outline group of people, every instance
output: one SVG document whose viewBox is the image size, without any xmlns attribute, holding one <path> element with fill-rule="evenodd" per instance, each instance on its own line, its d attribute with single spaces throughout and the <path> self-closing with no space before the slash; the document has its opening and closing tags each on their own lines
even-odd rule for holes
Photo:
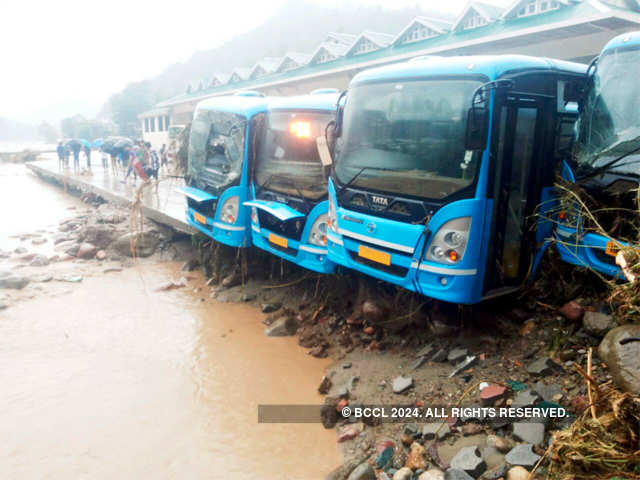
<svg viewBox="0 0 640 480">
<path fill-rule="evenodd" d="M 73 142 L 65 145 L 60 141 L 57 146 L 57 152 L 60 168 L 69 168 L 69 160 L 72 155 L 73 157 L 73 163 L 74 173 L 80 173 L 80 153 L 83 152 L 86 158 L 87 170 L 91 171 L 91 149 L 89 146 L 83 145 L 78 142 Z"/>
<path fill-rule="evenodd" d="M 123 183 L 127 183 L 131 175 L 133 179 L 133 185 L 137 182 L 138 175 L 145 183 L 155 178 L 156 192 L 158 187 L 159 170 L 168 168 L 168 150 L 164 143 L 159 151 L 152 148 L 150 143 L 139 140 L 135 144 L 109 151 L 101 150 L 101 161 L 105 173 L 111 171 L 114 176 L 123 175 Z M 66 144 L 58 142 L 57 151 L 60 168 L 69 168 L 69 156 L 73 155 L 74 174 L 80 173 L 80 153 L 84 152 L 87 164 L 87 172 L 91 174 L 91 148 L 76 142 L 70 142 Z"/>
</svg>

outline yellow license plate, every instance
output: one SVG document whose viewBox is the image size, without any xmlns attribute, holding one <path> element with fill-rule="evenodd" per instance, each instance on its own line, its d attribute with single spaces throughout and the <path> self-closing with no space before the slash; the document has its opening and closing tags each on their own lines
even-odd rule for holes
<svg viewBox="0 0 640 480">
<path fill-rule="evenodd" d="M 378 250 L 372 249 L 366 246 L 360 245 L 358 251 L 358 255 L 363 258 L 383 264 L 389 266 L 391 257 L 389 253 L 383 252 Z"/>
<path fill-rule="evenodd" d="M 616 242 L 610 241 L 608 243 L 607 241 L 605 252 L 607 255 L 615 257 L 618 253 L 619 252 L 619 248 Z"/>
<path fill-rule="evenodd" d="M 268 237 L 268 240 L 272 243 L 281 247 L 286 248 L 288 247 L 288 239 L 270 233 Z"/>
<path fill-rule="evenodd" d="M 201 224 L 205 225 L 207 224 L 206 219 L 206 217 L 198 213 L 194 212 L 193 215 L 195 221 Z"/>
</svg>

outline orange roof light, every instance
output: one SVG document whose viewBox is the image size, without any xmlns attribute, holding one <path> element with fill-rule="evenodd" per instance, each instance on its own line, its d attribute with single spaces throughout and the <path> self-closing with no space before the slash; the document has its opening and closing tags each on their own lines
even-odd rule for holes
<svg viewBox="0 0 640 480">
<path fill-rule="evenodd" d="M 299 138 L 311 138 L 311 125 L 309 122 L 297 121 L 290 124 L 290 132 Z"/>
</svg>

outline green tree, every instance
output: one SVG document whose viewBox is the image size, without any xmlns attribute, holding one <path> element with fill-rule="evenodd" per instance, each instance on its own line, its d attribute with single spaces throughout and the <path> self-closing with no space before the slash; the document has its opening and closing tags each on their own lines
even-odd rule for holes
<svg viewBox="0 0 640 480">
<path fill-rule="evenodd" d="M 140 123 L 137 117 L 139 114 L 151 108 L 156 101 L 151 91 L 149 81 L 131 83 L 121 92 L 112 96 L 109 100 L 113 121 L 118 126 L 119 134 L 132 137 L 140 135 Z"/>
</svg>

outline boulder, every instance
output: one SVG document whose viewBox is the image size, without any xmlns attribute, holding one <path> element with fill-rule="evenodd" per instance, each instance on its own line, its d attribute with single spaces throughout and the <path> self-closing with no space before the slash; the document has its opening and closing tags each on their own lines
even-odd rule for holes
<svg viewBox="0 0 640 480">
<path fill-rule="evenodd" d="M 362 305 L 362 314 L 365 320 L 370 323 L 374 323 L 378 322 L 384 318 L 385 312 L 383 308 L 377 303 L 371 300 L 366 300 Z"/>
<path fill-rule="evenodd" d="M 465 472 L 474 478 L 479 477 L 486 469 L 486 464 L 478 447 L 476 446 L 463 447 L 451 460 L 451 468 L 461 470 Z"/>
<path fill-rule="evenodd" d="M 373 468 L 368 462 L 364 462 L 359 465 L 351 472 L 347 478 L 347 480 L 376 480 L 376 476 Z"/>
<path fill-rule="evenodd" d="M 539 445 L 544 441 L 545 427 L 543 423 L 526 421 L 524 422 L 518 422 L 513 424 L 513 437 L 517 440 L 535 445 Z"/>
<path fill-rule="evenodd" d="M 402 467 L 394 473 L 393 477 L 393 480 L 411 480 L 413 473 L 411 469 L 406 467 Z"/>
<path fill-rule="evenodd" d="M 452 364 L 454 365 L 464 359 L 465 359 L 468 353 L 468 350 L 464 348 L 454 348 L 449 352 L 447 356 L 447 360 Z"/>
<path fill-rule="evenodd" d="M 504 437 L 500 437 L 496 435 L 488 435 L 486 440 L 487 446 L 496 448 L 500 453 L 506 453 L 510 451 L 513 447 L 514 443 L 511 439 Z"/>
<path fill-rule="evenodd" d="M 404 392 L 413 386 L 413 377 L 408 377 L 399 376 L 393 379 L 392 387 L 394 393 L 399 394 Z"/>
<path fill-rule="evenodd" d="M 298 328 L 298 323 L 294 318 L 290 316 L 281 317 L 274 321 L 265 331 L 267 336 L 290 336 L 295 334 Z"/>
<path fill-rule="evenodd" d="M 29 279 L 25 277 L 16 276 L 12 275 L 7 275 L 9 276 L 4 276 L 0 277 L 0 288 L 5 289 L 14 289 L 18 290 L 22 289 L 29 283 Z"/>
<path fill-rule="evenodd" d="M 505 459 L 507 463 L 513 466 L 521 466 L 531 468 L 536 464 L 541 457 L 534 452 L 533 452 L 531 444 L 523 444 L 515 447 L 506 455 Z"/>
<path fill-rule="evenodd" d="M 508 470 L 506 477 L 506 480 L 529 480 L 529 471 L 524 468 L 525 467 L 519 466 L 515 466 Z"/>
<path fill-rule="evenodd" d="M 640 325 L 638 324 L 627 324 L 613 329 L 608 332 L 602 341 L 599 347 L 598 352 L 599 358 L 605 362 L 612 377 L 617 386 L 626 391 L 635 395 L 640 395 L 640 339 Z"/>
<path fill-rule="evenodd" d="M 423 470 L 427 468 L 428 466 L 424 456 L 425 454 L 425 448 L 420 444 L 416 442 L 413 442 L 410 447 L 410 451 L 405 464 L 406 467 L 412 470 L 416 470 L 420 469 Z"/>
<path fill-rule="evenodd" d="M 91 243 L 85 242 L 79 245 L 79 247 L 76 253 L 76 257 L 84 259 L 89 259 L 93 258 L 96 254 L 97 250 L 98 250 L 96 246 Z"/>
<path fill-rule="evenodd" d="M 584 313 L 583 323 L 583 327 L 585 331 L 594 336 L 599 338 L 605 335 L 609 331 L 618 325 L 612 316 L 601 312 L 591 312 L 589 311 Z"/>
<path fill-rule="evenodd" d="M 432 468 L 422 473 L 418 478 L 418 480 L 445 480 L 445 473 L 441 470 L 436 468 Z"/>
<path fill-rule="evenodd" d="M 553 383 L 547 384 L 539 380 L 533 387 L 533 391 L 541 397 L 544 401 L 551 402 L 558 402 L 558 396 L 562 397 L 564 394 L 561 387 L 557 384 Z"/>
<path fill-rule="evenodd" d="M 135 256 L 140 257 L 147 257 L 153 254 L 159 243 L 158 237 L 150 233 L 142 232 L 144 233 L 128 233 L 117 238 L 110 246 L 120 255 L 130 257 L 134 256 L 132 252 L 132 242 L 135 249 Z"/>
<path fill-rule="evenodd" d="M 32 259 L 29 264 L 31 266 L 40 267 L 49 265 L 50 262 L 48 257 L 45 255 L 40 254 L 36 254 Z"/>
<path fill-rule="evenodd" d="M 79 239 L 85 242 L 90 243 L 101 249 L 108 247 L 109 245 L 126 232 L 125 230 L 116 228 L 115 226 L 106 224 L 91 224 L 93 225 L 88 225 L 83 228 L 79 235 Z"/>
<path fill-rule="evenodd" d="M 569 320 L 573 321 L 577 321 L 581 319 L 585 313 L 583 308 L 578 302 L 574 301 L 570 301 L 565 304 L 559 309 L 559 313 Z"/>
</svg>

